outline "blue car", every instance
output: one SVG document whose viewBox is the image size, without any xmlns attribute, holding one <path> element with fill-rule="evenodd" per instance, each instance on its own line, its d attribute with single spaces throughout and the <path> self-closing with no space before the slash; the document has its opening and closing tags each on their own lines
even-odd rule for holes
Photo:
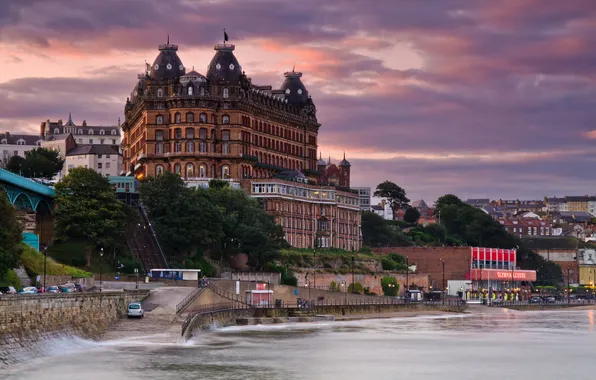
<svg viewBox="0 0 596 380">
<path fill-rule="evenodd" d="M 34 294 L 38 293 L 38 291 L 36 287 L 24 287 L 20 292 L 20 294 Z"/>
</svg>

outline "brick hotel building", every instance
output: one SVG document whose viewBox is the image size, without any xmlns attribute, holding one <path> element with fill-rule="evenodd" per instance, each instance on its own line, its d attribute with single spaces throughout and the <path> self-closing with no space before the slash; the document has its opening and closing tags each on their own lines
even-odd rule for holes
<svg viewBox="0 0 596 380">
<path fill-rule="evenodd" d="M 218 44 L 205 76 L 191 69 L 188 73 L 177 53 L 178 45 L 165 44 L 159 46 L 159 54 L 151 66 L 147 66 L 145 73 L 138 75 L 138 82 L 126 102 L 125 119 L 122 125 L 124 170 L 138 178 L 158 175 L 166 171 L 179 174 L 190 183 L 207 183 L 209 179 L 218 178 L 238 184 L 252 196 L 262 199 L 266 210 L 284 227 L 288 241 L 296 247 L 336 247 L 359 250 L 361 244 L 358 194 L 349 190 L 350 164 L 345 158 L 337 165 L 317 159 L 317 139 L 320 126 L 316 117 L 316 108 L 303 83 L 299 72 L 287 72 L 280 88 L 253 85 L 234 55 L 235 45 Z"/>
</svg>

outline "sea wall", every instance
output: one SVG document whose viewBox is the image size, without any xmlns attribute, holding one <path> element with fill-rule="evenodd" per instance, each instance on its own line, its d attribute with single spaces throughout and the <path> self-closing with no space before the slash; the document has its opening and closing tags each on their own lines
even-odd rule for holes
<svg viewBox="0 0 596 380">
<path fill-rule="evenodd" d="M 0 295 L 0 368 L 22 360 L 43 354 L 51 340 L 67 337 L 78 337 L 88 339 L 98 338 L 108 327 L 110 323 L 125 315 L 128 302 L 142 301 L 149 294 L 148 290 L 135 291 L 92 293 L 76 293 L 25 295 Z"/>
</svg>

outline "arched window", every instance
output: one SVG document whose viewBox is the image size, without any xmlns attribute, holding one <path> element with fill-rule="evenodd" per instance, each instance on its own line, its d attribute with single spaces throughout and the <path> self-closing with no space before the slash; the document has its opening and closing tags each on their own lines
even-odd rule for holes
<svg viewBox="0 0 596 380">
<path fill-rule="evenodd" d="M 176 128 L 174 131 L 174 135 L 175 139 L 181 139 L 182 137 L 182 129 L 180 128 Z"/>
<path fill-rule="evenodd" d="M 199 177 L 203 178 L 206 177 L 207 177 L 207 166 L 204 164 L 200 164 L 199 169 Z"/>
<path fill-rule="evenodd" d="M 199 146 L 199 152 L 204 153 L 208 152 L 207 151 L 207 143 L 204 141 L 200 141 Z"/>
<path fill-rule="evenodd" d="M 162 124 L 164 123 L 164 119 L 162 115 L 158 115 L 156 118 L 156 124 Z"/>
<path fill-rule="evenodd" d="M 222 175 L 222 179 L 226 179 L 230 178 L 230 167 L 227 165 L 222 165 L 221 171 Z"/>
<path fill-rule="evenodd" d="M 193 94 L 193 87 L 191 86 L 189 86 L 187 90 L 187 94 L 190 96 L 194 95 Z"/>
<path fill-rule="evenodd" d="M 163 151 L 163 143 L 158 143 L 156 144 L 155 153 L 157 154 L 161 154 L 165 153 Z"/>
<path fill-rule="evenodd" d="M 192 141 L 187 141 L 186 144 L 186 152 L 194 152 L 194 142 Z"/>
<path fill-rule="evenodd" d="M 91 129 L 89 129 L 88 132 L 89 135 L 94 135 L 94 131 Z"/>
<path fill-rule="evenodd" d="M 190 112 L 186 114 L 186 122 L 190 123 L 193 122 L 194 122 L 194 114 L 191 112 Z"/>
<path fill-rule="evenodd" d="M 60 132 L 58 128 L 55 128 L 54 130 L 54 134 L 59 134 Z"/>
<path fill-rule="evenodd" d="M 200 87 L 200 92 L 199 90 L 200 96 L 204 96 L 205 93 L 205 89 L 202 87 Z"/>
<path fill-rule="evenodd" d="M 222 148 L 222 153 L 225 154 L 229 154 L 230 152 L 230 142 L 229 144 L 230 136 L 230 131 L 226 130 L 222 131 L 222 141 L 223 139 Z"/>
<path fill-rule="evenodd" d="M 84 134 L 83 133 L 83 130 L 81 129 L 80 129 L 76 132 L 80 135 Z"/>
<path fill-rule="evenodd" d="M 210 151 L 213 153 L 217 152 L 216 151 L 216 145 L 213 141 L 210 145 Z"/>
<path fill-rule="evenodd" d="M 216 139 L 216 132 L 214 128 L 212 131 L 211 129 L 211 139 L 214 140 Z"/>
<path fill-rule="evenodd" d="M 199 138 L 202 139 L 206 139 L 207 137 L 207 129 L 205 128 L 201 128 L 199 132 Z"/>
<path fill-rule="evenodd" d="M 186 131 L 186 139 L 193 139 L 194 137 L 194 129 L 192 128 L 187 128 Z"/>
<path fill-rule="evenodd" d="M 190 178 L 193 177 L 194 177 L 194 165 L 191 163 L 187 163 L 186 166 L 186 177 Z"/>
<path fill-rule="evenodd" d="M 157 97 L 161 98 L 162 96 L 163 98 L 163 90 L 162 88 L 158 88 L 157 91 Z"/>
<path fill-rule="evenodd" d="M 223 91 L 223 98 L 228 98 L 229 96 L 229 92 L 228 88 L 224 88 Z"/>
<path fill-rule="evenodd" d="M 181 171 L 181 165 L 179 164 L 175 164 L 174 167 L 174 173 L 180 175 Z"/>
<path fill-rule="evenodd" d="M 162 130 L 156 130 L 155 135 L 155 139 L 158 141 L 163 141 L 164 139 L 164 131 Z"/>
<path fill-rule="evenodd" d="M 180 123 L 181 121 L 181 115 L 178 111 L 176 114 L 175 112 L 175 123 Z"/>
<path fill-rule="evenodd" d="M 113 136 L 117 135 L 117 134 L 116 130 L 112 130 L 111 133 L 111 135 L 115 135 Z"/>
<path fill-rule="evenodd" d="M 177 141 L 176 143 L 175 141 L 174 148 L 174 152 L 179 153 L 182 151 L 181 145 L 182 146 L 181 142 Z"/>
<path fill-rule="evenodd" d="M 163 174 L 164 170 L 164 167 L 161 165 L 157 165 L 155 171 L 156 177 L 162 174 Z"/>
<path fill-rule="evenodd" d="M 101 135 L 105 135 L 105 130 L 101 129 L 99 133 Z"/>
<path fill-rule="evenodd" d="M 230 120 L 230 119 L 228 115 L 224 115 L 222 118 L 222 124 L 229 124 Z"/>
<path fill-rule="evenodd" d="M 207 123 L 207 114 L 205 113 L 200 113 L 199 118 L 199 122 L 203 123 Z"/>
</svg>

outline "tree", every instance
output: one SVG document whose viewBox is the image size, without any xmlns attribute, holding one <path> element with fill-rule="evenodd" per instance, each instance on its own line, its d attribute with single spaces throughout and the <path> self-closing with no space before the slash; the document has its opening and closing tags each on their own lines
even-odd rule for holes
<svg viewBox="0 0 596 380">
<path fill-rule="evenodd" d="M 19 257 L 20 251 L 18 245 L 22 240 L 22 227 L 17 218 L 16 211 L 14 207 L 9 201 L 4 191 L 0 189 L 0 276 L 0 280 L 4 281 L 9 270 L 15 268 L 19 261 Z"/>
<path fill-rule="evenodd" d="M 394 246 L 407 246 L 411 245 L 408 237 L 404 235 L 397 225 L 393 225 L 391 221 L 386 221 L 380 216 L 373 212 L 363 211 L 361 219 L 361 226 L 363 238 L 363 245 L 371 247 Z"/>
<path fill-rule="evenodd" d="M 418 221 L 420 217 L 420 212 L 415 208 L 411 207 L 406 210 L 406 211 L 404 215 L 404 221 L 410 224 L 416 224 Z"/>
<path fill-rule="evenodd" d="M 375 197 L 385 198 L 390 204 L 393 210 L 408 208 L 410 200 L 406 197 L 406 193 L 404 189 L 394 183 L 390 181 L 385 181 L 378 185 L 374 194 Z"/>
<path fill-rule="evenodd" d="M 463 202 L 456 196 L 452 194 L 447 194 L 438 198 L 436 202 L 435 203 L 435 208 L 437 211 L 441 210 L 444 206 L 451 205 L 459 206 L 463 204 Z"/>
<path fill-rule="evenodd" d="M 75 168 L 55 186 L 56 193 L 55 230 L 55 237 L 62 241 L 75 241 L 87 243 L 86 259 L 89 267 L 91 263 L 91 254 L 94 249 L 113 247 L 123 238 L 126 216 L 123 203 L 118 200 L 112 186 L 106 178 L 92 169 L 82 168 Z"/>
<path fill-rule="evenodd" d="M 40 147 L 29 151 L 25 152 L 25 159 L 12 157 L 7 166 L 7 170 L 30 178 L 33 177 L 40 177 L 45 178 L 52 177 L 62 170 L 64 163 L 64 159 L 61 158 L 58 151 Z"/>
<path fill-rule="evenodd" d="M 22 157 L 17 155 L 13 155 L 9 160 L 6 165 L 6 170 L 7 170 L 13 173 L 21 175 L 22 173 L 23 167 L 25 160 L 26 159 Z"/>
</svg>

